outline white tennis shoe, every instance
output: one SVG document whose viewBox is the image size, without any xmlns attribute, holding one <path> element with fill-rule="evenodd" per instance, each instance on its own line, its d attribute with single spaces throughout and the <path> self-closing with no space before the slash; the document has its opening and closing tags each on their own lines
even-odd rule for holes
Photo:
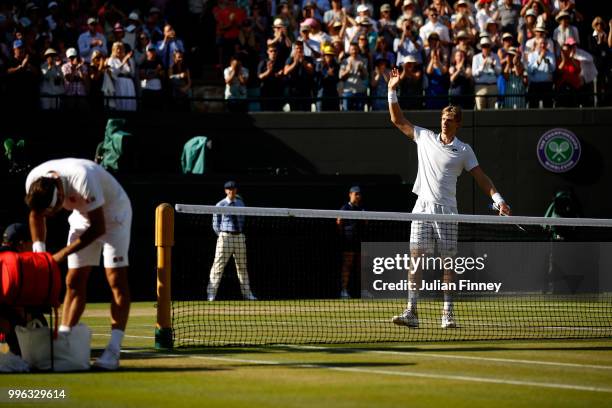
<svg viewBox="0 0 612 408">
<path fill-rule="evenodd" d="M 400 315 L 392 317 L 392 322 L 397 325 L 410 327 L 413 328 L 418 328 L 419 324 L 418 315 L 417 311 L 413 312 L 412 310 L 407 309 Z"/>
<path fill-rule="evenodd" d="M 454 316 L 453 312 L 451 311 L 443 311 L 443 313 L 441 321 L 441 328 L 456 328 L 457 326 Z"/>
<path fill-rule="evenodd" d="M 120 352 L 111 347 L 107 347 L 104 351 L 102 355 L 93 363 L 94 367 L 106 370 L 117 370 L 119 367 Z"/>
<path fill-rule="evenodd" d="M 254 301 L 259 300 L 251 293 L 247 294 L 244 298 L 246 299 L 244 300 Z"/>
<path fill-rule="evenodd" d="M 340 294 L 340 298 L 343 299 L 351 299 L 351 297 L 347 290 L 343 288 Z"/>
</svg>

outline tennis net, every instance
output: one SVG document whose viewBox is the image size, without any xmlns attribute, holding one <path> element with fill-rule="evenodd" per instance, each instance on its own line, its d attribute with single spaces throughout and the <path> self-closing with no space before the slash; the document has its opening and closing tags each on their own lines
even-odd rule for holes
<svg viewBox="0 0 612 408">
<path fill-rule="evenodd" d="M 175 347 L 244 344 L 284 344 L 556 338 L 585 338 L 608 337 L 612 335 L 612 220 L 424 214 L 211 206 L 176 204 L 171 303 L 173 343 Z"/>
</svg>

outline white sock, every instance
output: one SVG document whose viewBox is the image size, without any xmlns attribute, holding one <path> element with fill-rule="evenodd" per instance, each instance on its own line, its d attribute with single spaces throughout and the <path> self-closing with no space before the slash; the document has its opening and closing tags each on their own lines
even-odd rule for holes
<svg viewBox="0 0 612 408">
<path fill-rule="evenodd" d="M 58 329 L 58 332 L 61 333 L 70 333 L 71 331 L 71 327 L 66 325 L 60 325 Z"/>
<path fill-rule="evenodd" d="M 419 292 L 415 290 L 413 291 L 409 291 L 408 300 L 408 310 L 415 312 L 417 309 L 417 302 L 419 294 Z"/>
<path fill-rule="evenodd" d="M 444 305 L 443 307 L 445 312 L 452 312 L 453 308 L 453 302 L 450 293 L 445 293 L 444 296 Z"/>
<path fill-rule="evenodd" d="M 109 342 L 108 347 L 120 351 L 121 347 L 121 345 L 124 335 L 124 331 L 117 329 L 112 329 L 111 334 L 111 338 Z"/>
</svg>

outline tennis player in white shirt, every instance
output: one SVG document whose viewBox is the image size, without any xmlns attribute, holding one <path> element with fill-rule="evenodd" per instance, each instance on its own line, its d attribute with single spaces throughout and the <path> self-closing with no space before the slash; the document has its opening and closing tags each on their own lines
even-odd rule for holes
<svg viewBox="0 0 612 408">
<path fill-rule="evenodd" d="M 418 171 L 413 192 L 419 196 L 412 213 L 437 214 L 457 214 L 456 193 L 457 178 L 464 170 L 470 173 L 484 192 L 492 199 L 502 215 L 510 215 L 510 208 L 489 178 L 481 168 L 471 147 L 461 141 L 455 136 L 462 123 L 462 112 L 458 106 L 448 106 L 442 110 L 441 123 L 441 133 L 437 134 L 429 130 L 414 125 L 402 114 L 397 98 L 396 89 L 400 81 L 400 75 L 398 69 L 393 69 L 388 84 L 388 97 L 391 120 L 396 127 L 417 144 L 418 162 Z M 442 257 L 453 256 L 457 249 L 457 223 L 448 223 L 413 221 L 411 225 L 410 248 L 412 257 L 418 258 L 423 254 L 431 254 L 436 245 Z M 409 273 L 409 284 L 416 290 L 409 290 L 407 307 L 402 314 L 392 318 L 393 323 L 410 327 L 418 327 L 419 323 L 417 306 L 423 271 L 417 268 Z M 441 323 L 441 328 L 455 328 L 457 324 L 454 317 L 451 291 L 445 291 Z M 451 270 L 444 270 L 444 282 L 448 283 L 453 282 L 455 273 Z"/>
<path fill-rule="evenodd" d="M 34 252 L 45 251 L 46 227 L 46 218 L 56 215 L 62 208 L 73 211 L 68 219 L 70 227 L 67 245 L 52 256 L 58 263 L 68 259 L 68 272 L 66 278 L 66 293 L 63 305 L 62 321 L 60 332 L 68 333 L 78 322 L 85 308 L 87 283 L 92 266 L 99 266 L 101 253 L 107 278 L 112 291 L 111 314 L 111 338 L 104 352 L 93 365 L 103 369 L 114 370 L 119 367 L 120 348 L 129 314 L 130 298 L 128 279 L 128 256 L 132 211 L 129 198 L 117 180 L 102 167 L 89 160 L 67 158 L 46 162 L 32 169 L 26 180 L 26 203 L 30 209 L 29 220 Z"/>
</svg>

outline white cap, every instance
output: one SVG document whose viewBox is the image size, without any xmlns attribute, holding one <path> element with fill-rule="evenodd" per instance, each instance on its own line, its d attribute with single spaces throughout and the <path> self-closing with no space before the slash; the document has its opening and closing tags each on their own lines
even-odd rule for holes
<svg viewBox="0 0 612 408">
<path fill-rule="evenodd" d="M 417 61 L 417 59 L 412 55 L 408 55 L 403 58 L 402 63 L 416 63 Z"/>
<path fill-rule="evenodd" d="M 48 10 L 49 9 L 53 7 L 58 7 L 58 3 L 55 1 L 51 1 L 50 3 L 49 1 L 47 8 L 48 6 Z"/>
<path fill-rule="evenodd" d="M 140 17 L 138 13 L 134 11 L 128 15 L 128 18 L 129 20 L 140 21 Z"/>
<path fill-rule="evenodd" d="M 414 4 L 414 1 L 412 0 L 404 0 L 403 3 L 403 5 L 404 7 L 410 5 Z"/>
<path fill-rule="evenodd" d="M 283 19 L 281 18 L 276 18 L 273 23 L 273 27 L 285 27 L 285 23 Z"/>
<path fill-rule="evenodd" d="M 487 36 L 480 38 L 480 45 L 491 45 L 492 43 L 489 37 Z"/>
<path fill-rule="evenodd" d="M 69 58 L 74 57 L 78 55 L 77 50 L 74 48 L 68 48 L 66 52 L 66 56 Z"/>
<path fill-rule="evenodd" d="M 358 13 L 365 12 L 369 11 L 369 9 L 366 5 L 362 4 L 361 4 L 357 7 L 357 11 Z"/>
</svg>

